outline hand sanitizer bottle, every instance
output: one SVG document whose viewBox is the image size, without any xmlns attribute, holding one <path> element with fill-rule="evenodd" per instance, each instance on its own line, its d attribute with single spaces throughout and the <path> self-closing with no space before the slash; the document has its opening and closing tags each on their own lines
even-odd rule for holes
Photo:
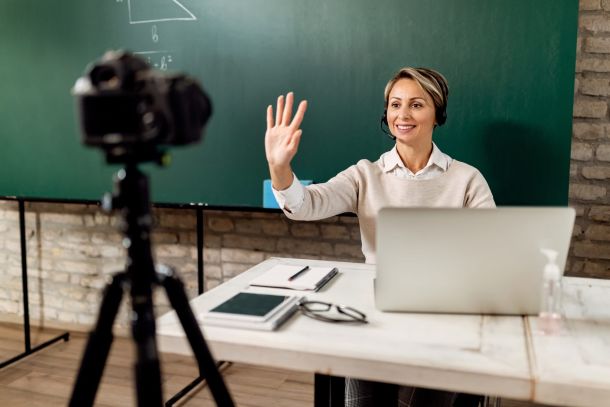
<svg viewBox="0 0 610 407">
<path fill-rule="evenodd" d="M 558 254 L 555 250 L 547 249 L 541 249 L 541 251 L 547 258 L 547 263 L 544 269 L 543 278 L 541 305 L 541 310 L 539 316 L 539 326 L 543 333 L 549 335 L 557 334 L 561 329 L 561 296 L 562 292 L 561 281 L 561 273 L 556 263 L 556 259 Z"/>
</svg>

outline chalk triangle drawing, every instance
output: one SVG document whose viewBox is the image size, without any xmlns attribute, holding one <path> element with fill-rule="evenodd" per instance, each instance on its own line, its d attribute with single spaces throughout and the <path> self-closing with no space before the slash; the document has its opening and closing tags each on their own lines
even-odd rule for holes
<svg viewBox="0 0 610 407">
<path fill-rule="evenodd" d="M 177 0 L 128 0 L 129 20 L 130 24 L 154 23 L 168 21 L 192 21 L 197 20 L 196 16 Z"/>
</svg>

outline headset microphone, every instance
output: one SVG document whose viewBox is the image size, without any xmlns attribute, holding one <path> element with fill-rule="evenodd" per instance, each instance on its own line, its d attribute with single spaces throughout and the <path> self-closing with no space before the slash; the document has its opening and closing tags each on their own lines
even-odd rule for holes
<svg viewBox="0 0 610 407">
<path fill-rule="evenodd" d="M 387 111 L 388 110 L 384 109 L 384 112 L 381 118 L 380 123 L 380 129 L 394 141 L 396 140 L 396 137 L 386 130 L 383 126 L 384 124 L 387 126 L 388 126 L 387 117 Z"/>
</svg>

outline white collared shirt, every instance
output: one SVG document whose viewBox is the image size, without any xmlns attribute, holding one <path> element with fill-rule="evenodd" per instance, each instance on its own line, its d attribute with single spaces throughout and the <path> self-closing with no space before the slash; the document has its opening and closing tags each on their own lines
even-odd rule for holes
<svg viewBox="0 0 610 407">
<path fill-rule="evenodd" d="M 396 145 L 389 151 L 383 154 L 380 158 L 384 172 L 401 178 L 414 179 L 432 179 L 444 173 L 449 167 L 453 160 L 452 158 L 444 153 L 433 142 L 433 149 L 426 166 L 415 174 L 405 166 L 397 151 Z M 293 176 L 293 181 L 290 187 L 281 191 L 271 188 L 280 207 L 294 213 L 299 210 L 304 200 L 304 187 L 299 181 L 295 173 Z"/>
<path fill-rule="evenodd" d="M 433 148 L 426 166 L 414 174 L 411 170 L 406 167 L 399 155 L 396 146 L 389 151 L 383 154 L 380 158 L 384 171 L 385 172 L 402 178 L 417 179 L 431 179 L 445 172 L 449 167 L 453 159 L 444 153 L 433 143 Z"/>
</svg>

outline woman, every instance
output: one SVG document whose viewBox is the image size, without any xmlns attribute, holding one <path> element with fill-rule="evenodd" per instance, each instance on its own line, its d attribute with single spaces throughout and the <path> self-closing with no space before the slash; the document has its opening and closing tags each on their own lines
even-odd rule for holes
<svg viewBox="0 0 610 407">
<path fill-rule="evenodd" d="M 274 121 L 272 105 L 267 107 L 267 129 L 265 139 L 265 147 L 275 196 L 280 206 L 289 218 L 297 220 L 317 220 L 348 212 L 356 213 L 359 219 L 362 241 L 362 250 L 367 263 L 375 263 L 375 220 L 378 210 L 383 206 L 473 207 L 495 207 L 493 196 L 482 174 L 472 166 L 456 160 L 441 152 L 432 140 L 433 129 L 445 122 L 448 90 L 445 78 L 431 69 L 406 67 L 400 70 L 388 83 L 384 91 L 385 105 L 384 120 L 396 142 L 393 149 L 385 153 L 375 162 L 361 160 L 325 183 L 303 187 L 290 167 L 290 162 L 296 153 L 302 132 L 299 127 L 303 119 L 307 105 L 306 101 L 301 102 L 292 120 L 293 93 L 279 97 Z"/>
<path fill-rule="evenodd" d="M 278 97 L 274 120 L 272 105 L 267 107 L 267 129 L 265 137 L 265 148 L 271 176 L 273 191 L 280 206 L 289 218 L 297 220 L 316 220 L 347 212 L 356 213 L 359 219 L 363 253 L 367 263 L 375 263 L 375 220 L 380 207 L 495 207 L 493 196 L 484 178 L 476 168 L 452 158 L 442 152 L 432 141 L 433 129 L 445 123 L 448 92 L 447 82 L 441 74 L 431 69 L 404 67 L 387 84 L 384 91 L 385 109 L 382 122 L 387 125 L 392 137 L 396 141 L 395 146 L 376 161 L 362 160 L 343 171 L 325 183 L 303 187 L 289 165 L 297 151 L 302 132 L 300 127 L 308 102 L 302 101 L 292 119 L 293 93 Z M 455 393 L 402 387 L 347 379 L 346 406 L 389 405 L 387 399 L 393 405 L 416 406 L 452 406 Z"/>
</svg>

